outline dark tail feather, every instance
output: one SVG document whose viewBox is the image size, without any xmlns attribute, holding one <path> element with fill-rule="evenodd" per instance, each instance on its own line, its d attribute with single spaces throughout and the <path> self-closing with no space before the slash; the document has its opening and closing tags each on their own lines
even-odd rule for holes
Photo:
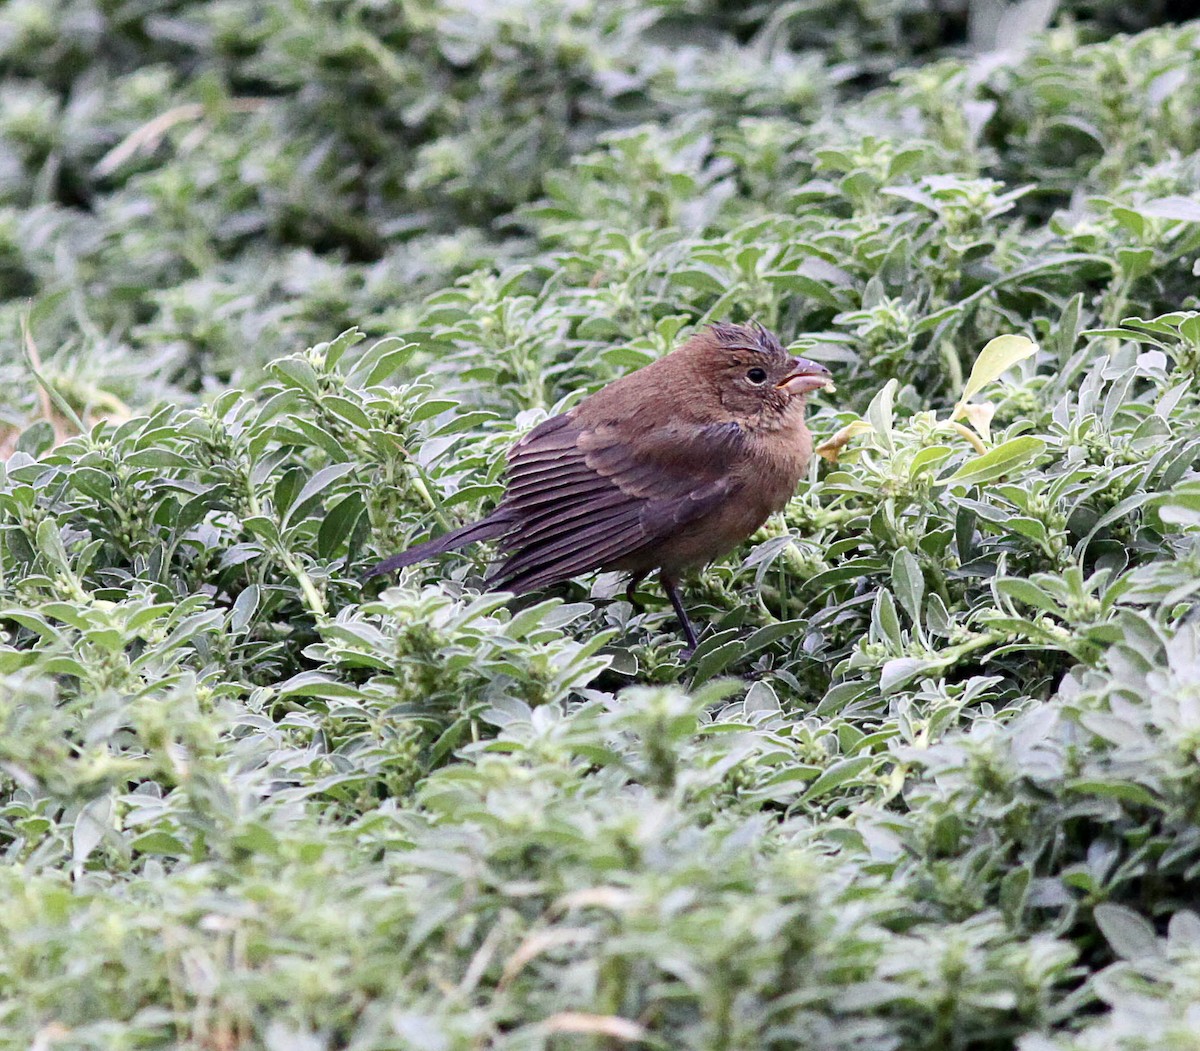
<svg viewBox="0 0 1200 1051">
<path fill-rule="evenodd" d="M 474 542 L 498 538 L 511 530 L 511 522 L 506 516 L 494 514 L 480 521 L 469 524 L 433 540 L 416 545 L 377 564 L 366 572 L 364 579 L 392 572 L 445 552 L 462 547 Z"/>
</svg>

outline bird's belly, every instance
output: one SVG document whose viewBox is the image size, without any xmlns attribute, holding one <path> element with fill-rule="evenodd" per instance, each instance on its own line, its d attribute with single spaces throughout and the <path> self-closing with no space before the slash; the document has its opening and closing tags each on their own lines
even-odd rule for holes
<svg viewBox="0 0 1200 1051">
<path fill-rule="evenodd" d="M 603 568 L 638 573 L 660 568 L 670 575 L 675 575 L 704 565 L 730 552 L 761 526 L 776 508 L 754 499 L 732 501 L 682 528 L 673 536 L 664 538 Z"/>
</svg>

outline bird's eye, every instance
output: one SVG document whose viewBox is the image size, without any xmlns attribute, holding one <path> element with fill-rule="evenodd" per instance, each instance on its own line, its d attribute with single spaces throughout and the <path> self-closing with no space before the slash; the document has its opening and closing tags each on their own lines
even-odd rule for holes
<svg viewBox="0 0 1200 1051">
<path fill-rule="evenodd" d="M 763 368 L 757 367 L 752 367 L 746 374 L 747 379 L 753 384 L 758 385 L 765 383 L 767 379 L 767 372 Z"/>
</svg>

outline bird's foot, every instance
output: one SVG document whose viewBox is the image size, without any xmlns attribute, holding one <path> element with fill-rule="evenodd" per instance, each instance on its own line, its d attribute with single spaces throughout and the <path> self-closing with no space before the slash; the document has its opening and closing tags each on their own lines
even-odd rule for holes
<svg viewBox="0 0 1200 1051">
<path fill-rule="evenodd" d="M 694 652 L 698 645 L 698 638 L 684 607 L 675 583 L 664 571 L 660 576 L 661 585 L 668 596 L 675 611 L 686 641 L 685 649 L 689 657 Z"/>
</svg>

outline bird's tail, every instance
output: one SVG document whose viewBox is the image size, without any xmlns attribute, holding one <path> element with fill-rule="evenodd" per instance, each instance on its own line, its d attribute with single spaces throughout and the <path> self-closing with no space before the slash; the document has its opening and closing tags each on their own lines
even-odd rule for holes
<svg viewBox="0 0 1200 1051">
<path fill-rule="evenodd" d="M 506 515 L 494 514 L 477 522 L 469 524 L 433 540 L 419 544 L 384 560 L 367 571 L 365 578 L 369 578 L 403 568 L 442 553 L 462 547 L 474 542 L 498 538 L 511 530 L 512 524 Z"/>
</svg>

